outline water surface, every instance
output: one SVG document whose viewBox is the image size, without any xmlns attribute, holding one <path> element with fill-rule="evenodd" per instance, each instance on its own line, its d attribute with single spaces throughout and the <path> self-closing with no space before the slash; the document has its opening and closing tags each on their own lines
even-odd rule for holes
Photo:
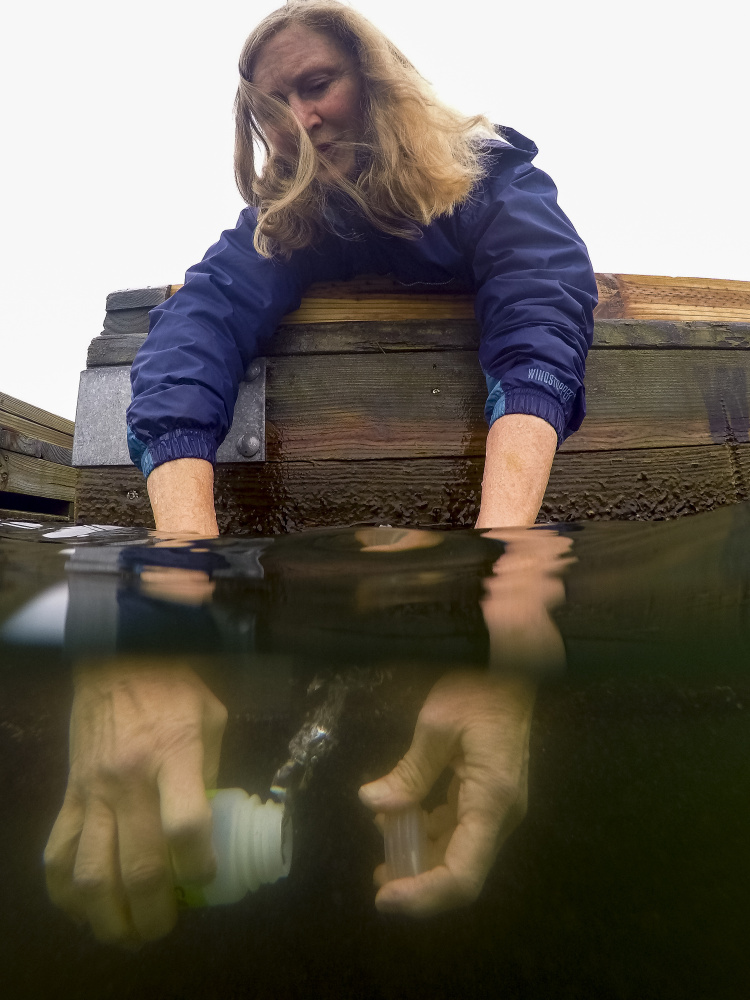
<svg viewBox="0 0 750 1000">
<path fill-rule="evenodd" d="M 748 994 L 747 927 L 750 746 L 746 713 L 750 704 L 750 507 L 742 505 L 667 523 L 604 523 L 483 536 L 475 532 L 432 533 L 383 528 L 310 532 L 270 539 L 228 538 L 182 545 L 131 529 L 57 529 L 22 521 L 0 523 L 0 744 L 3 968 L 9 997 L 346 997 L 741 998 Z M 295 735 L 328 708 L 329 736 L 294 797 L 295 857 L 290 877 L 230 907 L 182 913 L 171 933 L 132 952 L 102 943 L 49 902 L 41 856 L 66 792 L 73 677 L 132 670 L 190 670 L 229 712 L 217 782 L 266 795 Z M 528 756 L 528 813 L 505 841 L 475 903 L 420 920 L 375 910 L 372 872 L 383 859 L 383 839 L 356 794 L 361 784 L 387 773 L 408 749 L 421 708 L 443 690 L 441 724 L 461 726 L 468 687 L 495 681 L 535 692 Z M 432 809 L 446 794 L 450 770 L 425 802 Z"/>
</svg>

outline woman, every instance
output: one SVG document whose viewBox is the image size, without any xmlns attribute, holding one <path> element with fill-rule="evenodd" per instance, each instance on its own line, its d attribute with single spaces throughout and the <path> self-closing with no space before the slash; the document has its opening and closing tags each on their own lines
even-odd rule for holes
<svg viewBox="0 0 750 1000">
<path fill-rule="evenodd" d="M 243 49 L 237 103 L 236 171 L 240 189 L 251 206 L 187 276 L 183 289 L 152 313 L 152 329 L 133 366 L 133 401 L 128 412 L 130 452 L 146 476 L 157 528 L 165 533 L 218 534 L 212 492 L 216 447 L 228 430 L 240 378 L 311 282 L 389 271 L 406 283 L 442 283 L 456 277 L 473 284 L 482 335 L 479 358 L 489 384 L 487 456 L 478 527 L 531 525 L 540 507 L 556 446 L 579 426 L 584 414 L 583 372 L 597 290 L 585 248 L 557 204 L 551 180 L 531 165 L 536 147 L 513 131 L 498 139 L 484 118 L 464 118 L 441 104 L 404 56 L 366 20 L 333 0 L 294 1 L 261 22 Z M 87 920 L 100 940 L 136 943 L 166 934 L 176 919 L 172 880 L 205 881 L 215 872 L 206 788 L 215 786 L 226 711 L 186 664 L 132 662 L 126 657 L 111 664 L 90 664 L 78 671 L 71 725 L 71 768 L 66 799 L 46 848 L 47 880 L 52 899 L 77 919 Z M 524 815 L 533 684 L 510 668 L 497 673 L 449 675 L 435 686 L 419 715 L 411 748 L 390 774 L 361 788 L 360 797 L 377 814 L 419 803 L 447 764 L 456 772 L 448 804 L 431 813 L 433 852 L 428 872 L 382 885 L 375 901 L 379 908 L 423 916 L 475 900 L 503 840 Z M 530 569 L 555 538 L 499 535 L 507 547 L 483 606 L 490 636 L 501 636 L 503 649 L 519 641 L 518 662 L 561 651 L 553 628 L 547 627 L 546 606 L 557 599 Z M 268 156 L 261 172 L 256 167 L 253 143 L 258 140 Z M 511 568 L 514 543 L 523 575 Z"/>
<path fill-rule="evenodd" d="M 239 189 L 251 206 L 187 276 L 183 289 L 152 313 L 151 333 L 133 365 L 133 400 L 128 412 L 130 453 L 145 475 L 159 531 L 218 534 L 213 502 L 213 466 L 217 447 L 229 428 L 239 381 L 254 356 L 261 355 L 283 315 L 296 308 L 309 283 L 350 278 L 361 273 L 391 273 L 405 283 L 444 283 L 456 277 L 474 286 L 482 333 L 479 357 L 489 388 L 486 412 L 490 427 L 478 527 L 532 524 L 538 514 L 556 447 L 579 426 L 584 414 L 583 366 L 592 331 L 596 286 L 585 247 L 557 205 L 554 184 L 531 164 L 537 148 L 510 129 L 500 139 L 482 116 L 466 118 L 443 105 L 404 56 L 359 14 L 332 0 L 294 0 L 262 21 L 247 41 L 240 58 L 235 165 Z M 266 161 L 258 170 L 255 144 L 265 149 Z"/>
</svg>

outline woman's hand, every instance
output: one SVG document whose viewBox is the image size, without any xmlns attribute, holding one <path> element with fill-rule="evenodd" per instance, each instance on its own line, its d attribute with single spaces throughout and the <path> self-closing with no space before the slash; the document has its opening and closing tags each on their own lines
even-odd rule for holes
<svg viewBox="0 0 750 1000">
<path fill-rule="evenodd" d="M 527 804 L 528 746 L 535 687 L 524 679 L 494 677 L 474 671 L 448 674 L 434 686 L 421 709 L 409 751 L 388 775 L 359 789 L 362 802 L 377 813 L 395 812 L 422 801 L 446 766 L 454 771 L 446 803 L 426 816 L 429 870 L 417 876 L 390 881 L 384 864 L 375 871 L 375 882 L 380 886 L 375 902 L 380 911 L 400 912 L 414 916 L 426 916 L 471 903 L 478 896 L 502 844 L 525 815 Z"/>
<path fill-rule="evenodd" d="M 210 881 L 216 870 L 211 844 L 211 812 L 204 792 L 216 784 L 221 743 L 228 713 L 192 670 L 183 665 L 154 665 L 135 660 L 91 665 L 77 672 L 70 728 L 70 773 L 65 799 L 44 852 L 50 898 L 76 921 L 88 922 L 99 941 L 133 945 L 168 934 L 177 917 L 173 883 Z"/>
</svg>

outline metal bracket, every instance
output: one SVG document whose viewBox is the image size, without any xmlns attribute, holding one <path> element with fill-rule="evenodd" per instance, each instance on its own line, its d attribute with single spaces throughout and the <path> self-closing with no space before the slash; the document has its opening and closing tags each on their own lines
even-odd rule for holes
<svg viewBox="0 0 750 1000">
<path fill-rule="evenodd" d="M 125 413 L 131 398 L 130 365 L 86 369 L 81 373 L 76 416 L 73 451 L 73 466 L 126 466 L 132 464 L 127 446 Z M 217 452 L 217 463 L 240 463 L 265 461 L 265 407 L 266 361 L 260 357 L 251 364 L 239 389 L 232 426 Z"/>
</svg>

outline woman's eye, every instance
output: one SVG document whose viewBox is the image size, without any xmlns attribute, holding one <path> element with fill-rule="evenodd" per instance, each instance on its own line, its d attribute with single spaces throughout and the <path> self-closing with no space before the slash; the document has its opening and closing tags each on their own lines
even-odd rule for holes
<svg viewBox="0 0 750 1000">
<path fill-rule="evenodd" d="M 328 80 L 321 80 L 319 81 L 314 81 L 307 84 L 306 88 L 307 92 L 312 94 L 319 93 L 323 92 L 327 87 L 329 82 Z"/>
</svg>

